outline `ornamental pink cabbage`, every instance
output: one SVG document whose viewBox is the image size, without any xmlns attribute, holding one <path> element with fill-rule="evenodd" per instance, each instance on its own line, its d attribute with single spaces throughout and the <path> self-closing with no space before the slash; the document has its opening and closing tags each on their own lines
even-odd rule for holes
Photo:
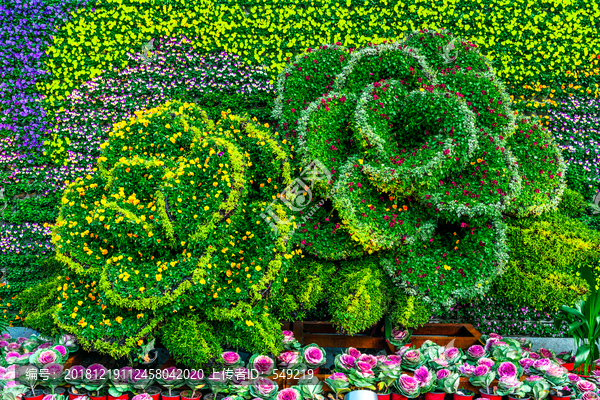
<svg viewBox="0 0 600 400">
<path fill-rule="evenodd" d="M 362 354 L 358 359 L 359 362 L 365 362 L 370 365 L 370 368 L 372 368 L 376 366 L 377 364 L 377 359 L 375 356 L 366 354 Z"/>
<path fill-rule="evenodd" d="M 482 376 L 488 374 L 490 371 L 489 367 L 488 367 L 485 365 L 479 365 L 474 369 L 473 374 L 473 376 Z"/>
<path fill-rule="evenodd" d="M 286 351 L 281 353 L 278 357 L 279 362 L 282 367 L 286 367 L 297 363 L 300 361 L 300 357 L 298 352 L 290 351 Z"/>
<path fill-rule="evenodd" d="M 356 349 L 356 348 L 351 347 L 347 349 L 346 353 L 351 356 L 357 359 L 361 356 L 361 352 Z"/>
<path fill-rule="evenodd" d="M 338 372 L 339 373 L 334 373 L 329 376 L 329 379 L 332 380 L 338 380 L 346 382 L 348 382 L 348 378 L 344 373 Z"/>
<path fill-rule="evenodd" d="M 321 349 L 317 347 L 308 347 L 304 353 L 304 357 L 308 364 L 313 364 L 313 365 L 322 363 L 324 355 Z"/>
<path fill-rule="evenodd" d="M 447 369 L 441 369 L 437 371 L 436 376 L 437 379 L 440 380 L 447 378 L 452 373 Z"/>
<path fill-rule="evenodd" d="M 491 368 L 494 366 L 495 362 L 489 358 L 483 357 L 477 361 L 478 366 L 479 365 L 484 365 L 490 368 Z"/>
<path fill-rule="evenodd" d="M 277 395 L 277 400 L 301 400 L 301 398 L 300 394 L 296 389 L 292 388 L 288 388 L 280 391 Z"/>
<path fill-rule="evenodd" d="M 414 371 L 414 378 L 418 381 L 420 386 L 423 387 L 428 386 L 431 382 L 431 376 L 429 371 L 426 366 L 422 366 Z"/>
<path fill-rule="evenodd" d="M 240 357 L 238 353 L 231 351 L 226 351 L 221 354 L 221 357 L 225 364 L 225 365 L 230 366 L 234 365 L 240 361 Z"/>
<path fill-rule="evenodd" d="M 283 333 L 284 336 L 283 343 L 289 343 L 294 341 L 294 336 L 293 332 L 288 330 L 284 330 Z"/>
<path fill-rule="evenodd" d="M 517 370 L 514 364 L 510 362 L 502 362 L 498 367 L 497 371 L 498 375 L 500 378 L 505 377 L 515 377 L 517 374 Z"/>
<path fill-rule="evenodd" d="M 485 350 L 483 346 L 479 345 L 473 345 L 468 348 L 467 353 L 470 357 L 477 359 L 483 357 L 485 354 Z"/>
<path fill-rule="evenodd" d="M 355 367 L 356 363 L 356 358 L 350 355 L 346 354 L 342 354 L 340 358 L 340 361 L 343 367 L 347 369 L 351 369 Z"/>
<path fill-rule="evenodd" d="M 576 383 L 577 390 L 581 392 L 596 391 L 597 388 L 596 385 L 591 382 L 582 379 Z"/>
</svg>

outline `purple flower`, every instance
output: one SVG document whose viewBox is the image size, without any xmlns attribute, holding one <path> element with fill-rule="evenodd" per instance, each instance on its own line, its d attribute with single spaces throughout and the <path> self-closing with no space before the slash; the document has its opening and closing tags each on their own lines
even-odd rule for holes
<svg viewBox="0 0 600 400">
<path fill-rule="evenodd" d="M 544 358 L 540 358 L 534 362 L 532 366 L 536 369 L 540 371 L 544 372 L 551 366 L 552 362 L 548 359 Z"/>
<path fill-rule="evenodd" d="M 582 379 L 576 383 L 577 390 L 580 392 L 586 392 L 591 391 L 593 392 L 597 390 L 597 388 L 595 384 L 591 382 Z"/>
<path fill-rule="evenodd" d="M 534 352 L 530 352 L 528 357 L 532 359 L 537 360 L 541 358 L 540 355 Z"/>
<path fill-rule="evenodd" d="M 489 338 L 486 342 L 485 346 L 485 350 L 488 351 L 489 351 L 500 342 L 500 340 L 496 338 Z"/>
<path fill-rule="evenodd" d="M 482 376 L 488 374 L 490 371 L 489 367 L 485 365 L 480 365 L 476 367 L 473 372 L 473 376 Z"/>
<path fill-rule="evenodd" d="M 408 331 L 406 330 L 399 330 L 393 329 L 391 333 L 391 336 L 394 340 L 402 342 L 407 336 L 408 335 Z"/>
<path fill-rule="evenodd" d="M 528 368 L 532 366 L 533 365 L 535 361 L 533 359 L 527 358 L 523 358 L 519 360 L 519 364 L 524 368 Z"/>
<path fill-rule="evenodd" d="M 75 380 L 81 380 L 83 377 L 85 373 L 85 367 L 84 367 L 80 365 L 75 365 L 77 366 L 72 366 L 69 370 L 68 376 L 72 379 Z"/>
<path fill-rule="evenodd" d="M 308 348 L 304 351 L 304 358 L 308 364 L 316 365 L 322 363 L 324 359 L 324 355 L 322 350 L 317 347 L 313 346 Z"/>
<path fill-rule="evenodd" d="M 527 382 L 533 382 L 541 380 L 545 379 L 544 378 L 538 375 L 531 375 L 533 376 L 528 376 L 526 379 Z"/>
<path fill-rule="evenodd" d="M 86 379 L 96 380 L 103 379 L 106 375 L 107 377 L 107 369 L 102 365 L 97 363 L 89 366 L 86 370 L 85 375 Z"/>
<path fill-rule="evenodd" d="M 136 395 L 130 400 L 152 400 L 152 398 L 149 394 L 145 393 L 141 393 L 141 394 Z"/>
<path fill-rule="evenodd" d="M 255 380 L 253 384 L 258 393 L 263 396 L 267 397 L 272 394 L 277 390 L 277 385 L 271 380 L 267 378 L 263 377 L 259 377 L 259 378 Z"/>
<path fill-rule="evenodd" d="M 65 357 L 68 353 L 67 348 L 66 350 L 65 346 L 59 345 L 55 345 L 57 346 L 52 347 L 56 350 L 61 354 L 61 356 Z"/>
<path fill-rule="evenodd" d="M 463 363 L 463 364 L 459 366 L 459 372 L 464 376 L 468 377 L 472 376 L 473 373 L 475 369 L 475 367 L 467 363 Z"/>
<path fill-rule="evenodd" d="M 9 342 L 8 342 L 4 340 L 3 340 L 1 341 L 0 342 L 0 348 L 4 348 L 4 347 L 8 346 Z"/>
<path fill-rule="evenodd" d="M 300 360 L 300 357 L 298 352 L 290 351 L 286 351 L 281 353 L 278 357 L 279 365 L 283 367 L 287 367 L 291 365 L 297 364 Z"/>
<path fill-rule="evenodd" d="M 490 368 L 491 368 L 494 366 L 495 362 L 489 358 L 483 357 L 477 361 L 478 366 L 479 365 L 485 365 Z"/>
<path fill-rule="evenodd" d="M 258 355 L 254 360 L 252 366 L 257 371 L 259 375 L 267 375 L 271 373 L 273 369 L 275 363 L 270 357 L 263 355 Z"/>
<path fill-rule="evenodd" d="M 411 394 L 418 395 L 420 385 L 416 379 L 405 374 L 402 374 L 398 380 L 398 385 L 401 390 L 406 394 Z M 410 396 L 413 397 L 415 396 Z"/>
<path fill-rule="evenodd" d="M 52 364 L 45 365 L 44 368 L 48 370 L 47 371 L 50 376 L 57 376 L 61 374 L 63 372 L 64 368 L 62 364 L 54 363 L 50 363 Z"/>
<path fill-rule="evenodd" d="M 301 398 L 300 394 L 296 389 L 292 388 L 288 388 L 280 391 L 277 395 L 277 400 L 301 400 Z"/>
<path fill-rule="evenodd" d="M 396 355 L 390 355 L 385 358 L 387 359 L 382 362 L 383 366 L 384 365 L 392 367 L 401 365 L 401 361 L 402 359 L 400 356 Z"/>
<path fill-rule="evenodd" d="M 25 337 L 18 337 L 17 339 L 17 343 L 21 344 L 27 341 L 29 339 Z"/>
<path fill-rule="evenodd" d="M 346 382 L 348 382 L 348 378 L 344 373 L 338 372 L 339 373 L 334 373 L 329 376 L 329 379 L 332 380 L 338 380 Z"/>
<path fill-rule="evenodd" d="M 294 341 L 294 336 L 293 332 L 288 330 L 284 330 L 283 333 L 284 336 L 283 343 L 290 343 Z"/>
<path fill-rule="evenodd" d="M 18 343 L 12 342 L 14 343 L 9 343 L 7 347 L 8 350 L 17 351 L 21 348 L 20 344 Z"/>
<path fill-rule="evenodd" d="M 41 364 L 47 364 L 56 362 L 58 358 L 57 353 L 56 351 L 52 350 L 45 350 L 40 352 L 37 358 L 37 361 Z"/>
<path fill-rule="evenodd" d="M 554 356 L 554 354 L 549 350 L 542 348 L 539 349 L 539 354 L 544 358 L 553 358 Z"/>
<path fill-rule="evenodd" d="M 447 369 L 441 369 L 437 371 L 436 376 L 437 379 L 440 380 L 447 378 L 452 373 Z"/>
<path fill-rule="evenodd" d="M 455 347 L 451 347 L 451 348 L 446 349 L 445 354 L 444 352 L 445 357 L 449 360 L 453 360 L 458 356 L 460 355 L 459 349 Z"/>
<path fill-rule="evenodd" d="M 502 362 L 498 367 L 497 372 L 499 377 L 516 377 L 517 373 L 517 369 L 513 363 L 511 362 Z"/>
<path fill-rule="evenodd" d="M 370 369 L 371 369 L 377 365 L 377 359 L 375 356 L 366 354 L 362 354 L 358 359 L 359 362 L 364 362 L 370 365 Z"/>
<path fill-rule="evenodd" d="M 343 368 L 347 369 L 351 369 L 355 367 L 356 363 L 356 358 L 350 355 L 346 354 L 342 354 L 339 359 L 341 364 Z"/>
<path fill-rule="evenodd" d="M 356 349 L 357 348 L 349 347 L 346 352 L 349 355 L 357 359 L 361 356 L 361 352 Z"/>
<path fill-rule="evenodd" d="M 359 372 L 365 376 L 373 376 L 374 374 L 369 363 L 361 361 L 357 361 L 356 363 L 356 367 Z"/>
<path fill-rule="evenodd" d="M 418 381 L 420 386 L 424 387 L 428 386 L 431 382 L 432 377 L 429 370 L 424 366 L 421 367 L 415 370 L 414 374 L 414 378 Z"/>
<path fill-rule="evenodd" d="M 471 358 L 478 359 L 484 356 L 485 354 L 485 350 L 483 346 L 479 345 L 473 345 L 468 348 L 467 353 Z"/>
<path fill-rule="evenodd" d="M 577 382 L 581 380 L 582 380 L 582 378 L 575 374 L 569 373 L 568 372 L 567 376 L 570 382 Z"/>
<path fill-rule="evenodd" d="M 240 357 L 238 353 L 231 351 L 226 351 L 221 354 L 221 358 L 226 366 L 231 366 L 235 365 L 240 361 Z"/>
<path fill-rule="evenodd" d="M 600 398 L 600 396 L 596 393 L 592 391 L 587 391 L 589 392 L 584 392 L 581 396 L 581 400 L 599 400 Z"/>
<path fill-rule="evenodd" d="M 546 370 L 546 374 L 549 376 L 556 377 L 560 377 L 566 375 L 568 371 L 567 369 L 561 366 L 554 364 L 553 364 Z"/>
</svg>

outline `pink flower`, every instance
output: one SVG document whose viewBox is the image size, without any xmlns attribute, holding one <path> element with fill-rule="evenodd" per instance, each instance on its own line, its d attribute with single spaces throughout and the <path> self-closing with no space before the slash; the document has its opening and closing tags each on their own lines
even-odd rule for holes
<svg viewBox="0 0 600 400">
<path fill-rule="evenodd" d="M 221 354 L 221 357 L 225 364 L 225 365 L 230 366 L 237 364 L 240 360 L 240 357 L 238 353 L 231 351 L 226 351 Z"/>
<path fill-rule="evenodd" d="M 437 379 L 440 380 L 447 378 L 452 373 L 447 369 L 441 369 L 437 371 L 436 376 Z"/>
<path fill-rule="evenodd" d="M 489 358 L 483 357 L 477 361 L 478 366 L 479 365 L 484 365 L 490 368 L 494 366 L 495 362 Z"/>
<path fill-rule="evenodd" d="M 331 380 L 342 380 L 340 381 L 348 382 L 348 377 L 343 373 L 334 373 L 329 376 L 330 381 Z"/>
<path fill-rule="evenodd" d="M 280 391 L 277 395 L 277 400 L 301 400 L 301 398 L 300 394 L 296 389 L 292 388 L 288 388 Z"/>
<path fill-rule="evenodd" d="M 485 354 L 485 349 L 480 345 L 472 345 L 474 346 L 470 346 L 466 353 L 472 358 L 477 359 L 483 357 Z"/>
<path fill-rule="evenodd" d="M 294 335 L 292 331 L 284 330 L 283 333 L 284 336 L 283 343 L 289 343 L 294 341 Z"/>
<path fill-rule="evenodd" d="M 497 372 L 499 377 L 515 377 L 517 374 L 517 370 L 514 364 L 510 362 L 502 362 L 498 367 Z"/>
<path fill-rule="evenodd" d="M 415 370 L 414 374 L 414 378 L 418 381 L 421 387 L 428 386 L 431 382 L 432 377 L 427 367 L 423 366 Z"/>
<path fill-rule="evenodd" d="M 488 374 L 490 371 L 489 367 L 488 367 L 485 365 L 480 365 L 476 367 L 473 372 L 473 376 L 482 376 Z"/>
<path fill-rule="evenodd" d="M 306 349 L 304 353 L 304 357 L 307 363 L 314 365 L 320 364 L 323 362 L 324 356 L 323 352 L 320 348 L 316 347 L 310 347 Z"/>
<path fill-rule="evenodd" d="M 357 359 L 361 356 L 361 352 L 356 349 L 356 348 L 351 347 L 347 349 L 346 353 L 351 356 Z"/>
<path fill-rule="evenodd" d="M 278 360 L 281 366 L 285 367 L 298 363 L 300 358 L 298 353 L 293 351 L 285 351 L 287 352 L 283 352 L 278 356 Z"/>
<path fill-rule="evenodd" d="M 359 362 L 364 362 L 370 365 L 370 369 L 371 369 L 377 365 L 377 359 L 375 356 L 366 354 L 362 354 L 358 359 Z"/>
<path fill-rule="evenodd" d="M 593 383 L 582 379 L 576 383 L 577 390 L 581 392 L 589 392 L 587 391 L 595 392 L 597 389 L 596 385 Z"/>
</svg>

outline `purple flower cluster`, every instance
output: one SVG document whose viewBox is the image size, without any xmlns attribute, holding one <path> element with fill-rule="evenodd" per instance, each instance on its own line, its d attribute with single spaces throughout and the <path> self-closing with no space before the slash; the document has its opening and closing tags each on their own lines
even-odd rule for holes
<svg viewBox="0 0 600 400">
<path fill-rule="evenodd" d="M 437 317 L 446 322 L 472 323 L 477 330 L 485 334 L 496 332 L 502 335 L 515 335 L 561 337 L 567 337 L 567 327 L 565 322 L 561 330 L 554 329 L 553 324 L 545 322 L 554 320 L 557 313 L 546 310 L 538 310 L 531 307 L 518 307 L 498 297 L 486 296 L 480 299 L 466 303 L 459 303 Z"/>
<path fill-rule="evenodd" d="M 563 155 L 569 165 L 568 176 L 569 181 L 577 186 L 573 187 L 587 197 L 593 196 L 600 187 L 600 99 L 584 99 L 574 96 L 559 102 L 557 107 L 549 110 L 549 123 L 548 127 L 564 150 Z"/>
<path fill-rule="evenodd" d="M 106 71 L 72 92 L 63 111 L 58 111 L 53 132 L 59 138 L 68 138 L 70 143 L 66 145 L 69 150 L 82 156 L 99 155 L 99 145 L 105 141 L 114 123 L 134 117 L 136 111 L 152 108 L 172 99 L 181 99 L 192 101 L 208 93 L 269 94 L 274 92 L 267 73 L 263 68 L 246 65 L 238 56 L 225 53 L 215 54 L 202 54 L 195 50 L 187 38 L 163 38 L 156 42 L 156 57 L 150 62 L 142 62 L 140 54 L 129 54 L 130 65 L 124 69 Z"/>
<path fill-rule="evenodd" d="M 50 242 L 51 228 L 45 227 L 41 224 L 31 223 L 16 225 L 5 224 L 0 231 L 0 255 L 19 254 L 25 253 L 32 254 L 48 254 L 52 253 L 52 246 Z"/>
<path fill-rule="evenodd" d="M 42 0 L 14 0 L 0 3 L 0 138 L 11 137 L 9 141 L 3 141 L 0 153 L 0 163 L 11 162 L 18 160 L 33 162 L 33 158 L 27 159 L 21 150 L 40 152 L 43 138 L 48 129 L 45 119 L 46 115 L 42 107 L 42 96 L 36 92 L 35 85 L 47 73 L 43 68 L 46 49 L 50 44 L 54 27 L 66 19 L 69 12 L 76 8 L 78 1 L 67 1 L 63 4 L 54 2 L 50 4 Z M 16 154 L 10 157 L 10 146 Z"/>
</svg>

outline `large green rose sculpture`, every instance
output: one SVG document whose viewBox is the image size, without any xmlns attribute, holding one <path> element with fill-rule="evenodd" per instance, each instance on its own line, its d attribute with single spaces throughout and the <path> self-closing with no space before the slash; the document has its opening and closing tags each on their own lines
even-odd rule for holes
<svg viewBox="0 0 600 400">
<path fill-rule="evenodd" d="M 54 318 L 59 327 L 78 336 L 84 346 L 123 357 L 168 321 L 165 342 L 175 342 L 170 336 L 177 331 L 179 322 L 189 333 L 197 329 L 212 338 L 215 324 L 223 324 L 218 330 L 235 331 L 249 338 L 246 346 L 264 351 L 275 351 L 280 326 L 269 314 L 266 300 L 270 292 L 280 288 L 292 254 L 287 250 L 287 225 L 275 231 L 260 217 L 265 207 L 290 180 L 290 168 L 287 153 L 268 129 L 251 120 L 223 112 L 222 119 L 215 123 L 193 104 L 175 102 L 138 114 L 136 118 L 115 125 L 108 142 L 104 143 L 96 174 L 74 181 L 64 193 L 60 215 L 53 234 L 58 260 L 68 267 L 69 273 L 58 278 L 56 287 L 59 302 L 54 311 Z M 216 354 L 203 354 L 189 358 L 195 363 L 202 363 Z M 192 349 L 178 349 L 176 342 L 172 351 L 184 359 Z M 288 218 L 283 207 L 274 207 L 281 221 Z M 217 346 L 226 343 L 216 339 Z"/>
<path fill-rule="evenodd" d="M 294 232 L 294 242 L 304 247 L 304 252 L 322 259 L 337 260 L 361 257 L 365 254 L 378 254 L 381 266 L 396 284 L 410 295 L 418 296 L 435 309 L 453 304 L 458 300 L 484 293 L 508 261 L 504 215 L 523 216 L 540 213 L 555 207 L 564 188 L 565 165 L 547 130 L 510 110 L 510 99 L 486 58 L 479 54 L 477 47 L 444 31 L 414 31 L 401 41 L 350 50 L 337 45 L 325 45 L 297 57 L 282 73 L 278 82 L 278 96 L 273 114 L 303 165 L 319 161 L 331 173 L 315 183 L 321 206 L 310 211 L 308 220 Z"/>
</svg>

